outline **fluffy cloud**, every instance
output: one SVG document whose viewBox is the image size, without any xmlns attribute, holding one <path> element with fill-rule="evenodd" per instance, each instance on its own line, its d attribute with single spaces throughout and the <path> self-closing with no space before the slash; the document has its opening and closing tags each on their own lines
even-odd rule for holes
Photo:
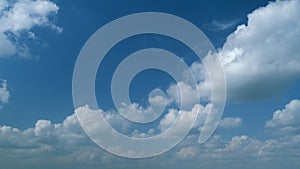
<svg viewBox="0 0 300 169">
<path fill-rule="evenodd" d="M 243 136 L 235 136 L 223 147 L 225 148 L 217 149 L 216 154 L 220 154 L 225 155 L 223 154 L 228 154 L 228 156 L 236 157 L 240 157 L 245 155 L 248 156 L 256 156 L 258 151 L 262 144 L 259 140 L 257 140 L 245 135 L 241 135 Z M 220 156 L 218 157 L 223 157 L 221 156 Z"/>
<path fill-rule="evenodd" d="M 69 116 L 61 123 L 55 124 L 47 120 L 38 120 L 33 128 L 22 130 L 8 126 L 0 126 L 0 150 L 1 158 L 0 160 L 2 167 L 9 168 L 18 168 L 18 165 L 13 161 L 16 160 L 23 165 L 23 168 L 40 168 L 43 166 L 46 168 L 80 168 L 82 167 L 70 165 L 75 163 L 79 164 L 85 161 L 88 169 L 90 161 L 102 158 L 104 153 L 101 149 L 93 144 L 84 133 L 79 124 L 75 113 L 74 115 Z M 53 166 L 53 161 L 56 164 Z M 34 162 L 28 162 L 32 160 Z"/>
<path fill-rule="evenodd" d="M 239 102 L 251 100 L 258 100 L 267 98 L 279 94 L 300 77 L 300 47 L 299 49 L 300 41 L 300 1 L 293 0 L 291 1 L 281 1 L 271 2 L 265 7 L 260 8 L 249 14 L 247 24 L 238 26 L 234 32 L 228 36 L 226 41 L 222 48 L 218 50 L 217 55 L 221 61 L 225 72 L 227 84 L 227 98 L 231 101 Z M 203 73 L 205 70 L 200 63 L 195 63 L 191 66 L 191 70 L 203 77 L 197 79 L 200 80 L 199 86 L 201 98 L 206 94 L 209 98 L 210 88 L 210 82 L 208 76 Z M 204 62 L 211 56 L 207 55 Z"/>
<path fill-rule="evenodd" d="M 248 21 L 247 25 L 240 25 L 235 32 L 228 36 L 227 40 L 223 47 L 218 53 L 223 63 L 227 79 L 228 91 L 229 98 L 240 101 L 243 100 L 256 99 L 260 99 L 271 96 L 285 89 L 287 85 L 290 85 L 293 80 L 300 77 L 300 57 L 299 52 L 300 38 L 300 2 L 295 0 L 293 1 L 280 1 L 272 2 L 268 5 L 266 7 L 260 8 L 248 15 Z"/>
<path fill-rule="evenodd" d="M 21 149 L 35 150 L 36 152 L 47 151 L 56 151 L 63 152 L 63 148 L 71 145 L 73 146 L 81 142 L 85 135 L 80 126 L 77 120 L 76 114 L 66 118 L 63 123 L 54 124 L 50 121 L 46 120 L 38 120 L 36 123 L 34 128 L 29 128 L 23 131 L 9 126 L 0 126 L 0 141 L 1 139 L 0 149 L 7 148 L 9 146 L 12 150 Z"/>
<path fill-rule="evenodd" d="M 197 148 L 193 147 L 184 147 L 180 149 L 176 154 L 177 157 L 184 160 L 187 159 L 191 159 L 195 158 L 195 156 L 197 153 Z"/>
<path fill-rule="evenodd" d="M 197 104 L 189 111 L 182 110 L 170 109 L 164 117 L 160 122 L 158 126 L 158 129 L 163 132 L 173 125 L 177 118 L 180 118 L 180 115 L 183 114 L 187 114 L 187 116 L 181 116 L 186 118 L 181 120 L 183 121 L 189 122 L 193 121 L 192 119 L 194 116 L 194 114 L 198 114 L 194 124 L 193 128 L 200 128 L 200 131 L 204 123 L 207 117 L 207 116 L 211 111 L 212 108 L 213 110 L 212 104 L 208 104 L 205 106 L 198 104 Z"/>
<path fill-rule="evenodd" d="M 233 128 L 240 127 L 242 124 L 242 119 L 238 117 L 229 117 L 225 118 L 221 120 L 219 125 L 221 126 L 219 127 L 226 128 Z"/>
<path fill-rule="evenodd" d="M 179 149 L 175 154 L 178 159 L 197 159 L 199 160 L 208 158 L 217 159 L 226 159 L 229 161 L 238 159 L 242 161 L 253 161 L 262 165 L 269 165 L 275 163 L 280 163 L 280 166 L 288 166 L 292 168 L 300 164 L 296 160 L 300 157 L 299 148 L 299 139 L 300 137 L 299 132 L 294 132 L 299 130 L 299 122 L 300 100 L 293 100 L 286 105 L 284 109 L 275 111 L 272 119 L 267 121 L 265 127 L 275 133 L 276 135 L 271 138 L 264 140 L 245 135 L 234 136 L 228 141 L 222 139 L 221 135 L 216 135 L 212 137 L 205 143 L 196 145 L 197 140 L 195 135 L 191 135 L 179 145 Z M 238 118 L 224 118 L 221 123 L 232 121 L 242 121 Z"/>
<path fill-rule="evenodd" d="M 297 162 L 300 156 L 299 151 L 299 136 L 297 134 L 264 140 L 260 140 L 246 135 L 233 136 L 230 140 L 225 140 L 219 135 L 215 135 L 206 142 L 202 144 L 198 144 L 198 136 L 194 134 L 188 135 L 184 141 L 168 153 L 156 158 L 144 160 L 140 163 L 136 161 L 128 159 L 120 159 L 105 152 L 89 140 L 79 124 L 76 114 L 68 116 L 62 123 L 53 123 L 48 120 L 38 120 L 33 128 L 22 130 L 8 126 L 0 126 L 0 153 L 7 155 L 0 159 L 1 164 L 9 168 L 16 168 L 13 162 L 5 163 L 10 160 L 17 160 L 27 167 L 40 167 L 49 162 L 49 168 L 81 168 L 82 164 L 87 168 L 92 169 L 98 166 L 105 166 L 118 169 L 119 165 L 113 165 L 117 162 L 122 165 L 127 164 L 127 165 L 134 164 L 141 166 L 159 162 L 161 164 L 166 159 L 170 160 L 175 159 L 186 161 L 193 160 L 194 166 L 189 164 L 183 164 L 192 168 L 197 168 L 201 165 L 210 163 L 202 168 L 211 168 L 211 166 L 216 166 L 213 168 L 222 168 L 225 164 L 234 168 L 239 168 L 246 163 L 253 162 L 258 165 L 257 168 L 265 168 L 274 162 L 280 162 L 282 166 L 293 168 L 299 164 Z M 111 112 L 102 112 L 107 121 L 113 124 L 121 125 L 127 123 Z M 161 120 L 161 128 L 167 128 L 174 119 L 173 114 L 177 114 L 180 112 L 170 111 L 168 116 Z M 150 129 L 148 133 L 140 134 L 136 132 L 132 133 L 136 137 L 147 137 L 154 134 L 156 129 Z M 26 163 L 21 161 L 25 156 L 27 160 L 35 161 L 33 163 Z M 169 165 L 177 165 L 183 161 L 176 161 Z M 206 107 L 197 107 L 203 112 Z M 37 162 L 37 159 L 43 161 L 43 163 Z M 249 167 L 256 166 L 252 163 Z M 291 107 L 292 103 L 285 107 Z M 212 163 L 208 162 L 211 160 L 215 161 Z M 89 117 L 86 117 L 91 120 L 95 120 Z M 289 124 L 294 124 L 290 120 Z M 50 164 L 55 161 L 55 165 Z M 75 166 L 70 164 L 76 164 Z"/>
<path fill-rule="evenodd" d="M 293 135 L 291 136 L 287 136 L 277 139 L 271 139 L 266 141 L 264 145 L 260 148 L 258 154 L 260 154 L 258 155 L 267 159 L 276 158 L 276 159 L 280 158 L 295 157 L 299 157 L 300 155 L 299 151 L 300 147 L 300 135 Z"/>
<path fill-rule="evenodd" d="M 292 100 L 291 102 L 286 105 L 284 109 L 275 111 L 273 114 L 273 118 L 270 120 L 266 122 L 265 127 L 268 129 L 273 131 L 275 135 L 276 134 L 282 134 L 284 135 L 292 133 L 297 132 L 299 133 L 300 129 L 300 100 Z"/>
<path fill-rule="evenodd" d="M 199 103 L 199 97 L 198 90 L 183 82 L 179 82 L 176 84 L 174 84 L 169 87 L 166 92 L 170 98 L 174 99 L 174 100 L 182 109 L 186 110 L 190 110 L 195 104 Z"/>
<path fill-rule="evenodd" d="M 8 103 L 9 97 L 10 97 L 10 93 L 7 88 L 7 84 L 6 80 L 2 80 L 2 82 L 0 88 L 0 109 L 2 108 L 2 104 Z"/>
<path fill-rule="evenodd" d="M 128 105 L 124 104 L 118 109 L 119 113 L 123 115 L 126 118 L 132 121 L 140 123 L 148 123 L 153 121 L 159 117 L 164 111 L 167 105 L 168 106 L 170 104 L 170 100 L 169 102 L 168 99 L 163 96 L 159 95 L 154 96 L 150 97 L 149 96 L 148 102 L 151 104 L 145 108 L 139 104 L 137 103 L 132 103 Z"/>
<path fill-rule="evenodd" d="M 62 29 L 54 24 L 49 20 L 50 16 L 58 14 L 59 7 L 54 3 L 48 0 L 20 0 L 14 1 L 0 0 L 0 53 L 0 57 L 12 56 L 16 55 L 20 57 L 29 57 L 29 53 L 30 47 L 24 41 L 36 38 L 34 33 L 30 30 L 37 26 L 44 27 L 48 27 L 57 31 L 61 33 Z"/>
</svg>

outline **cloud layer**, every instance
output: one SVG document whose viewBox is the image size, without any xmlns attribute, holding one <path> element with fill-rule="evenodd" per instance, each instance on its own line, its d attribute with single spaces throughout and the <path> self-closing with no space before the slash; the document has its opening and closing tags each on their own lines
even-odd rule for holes
<svg viewBox="0 0 300 169">
<path fill-rule="evenodd" d="M 134 160 L 118 158 L 103 151 L 93 143 L 90 140 L 83 131 L 79 123 L 75 114 L 69 116 L 61 123 L 53 123 L 47 120 L 38 120 L 33 128 L 22 130 L 7 126 L 0 126 L 0 154 L 6 154 L 6 157 L 0 159 L 1 165 L 7 159 L 13 159 L 22 161 L 25 156 L 28 161 L 34 160 L 35 163 L 26 164 L 26 166 L 42 166 L 42 163 L 36 162 L 36 159 L 40 159 L 47 163 L 53 160 L 57 163 L 52 166 L 69 168 L 73 167 L 80 168 L 80 166 L 72 166 L 71 163 L 85 165 L 89 168 L 94 168 L 99 165 L 114 168 L 119 168 L 112 163 L 112 161 L 123 163 L 135 163 Z M 300 155 L 299 151 L 300 135 L 295 133 L 286 133 L 282 136 L 279 136 L 264 140 L 245 135 L 237 135 L 228 140 L 224 139 L 221 135 L 215 135 L 203 144 L 197 144 L 198 135 L 192 134 L 187 137 L 180 145 L 168 153 L 156 158 L 145 160 L 142 165 L 151 166 L 148 161 L 161 162 L 165 159 L 175 159 L 187 161 L 192 160 L 196 160 L 197 165 L 201 165 L 205 160 L 207 165 L 211 159 L 216 163 L 211 165 L 217 168 L 222 168 L 222 161 L 225 161 L 227 166 L 238 167 L 233 165 L 242 165 L 248 162 L 254 161 L 260 165 L 256 168 L 264 168 L 272 162 L 281 162 L 284 166 L 294 168 L 299 164 L 298 159 Z M 288 119 L 290 114 L 286 109 L 296 109 L 296 112 L 300 112 L 300 108 L 294 106 L 299 104 L 299 100 L 294 100 L 287 104 L 285 110 L 279 110 L 274 112 L 274 117 L 280 114 L 281 119 Z M 105 115 L 106 119 L 113 123 L 118 123 L 122 122 L 118 118 L 114 118 L 110 115 Z M 276 121 L 276 125 L 280 123 L 273 118 L 265 124 L 268 129 L 271 122 Z M 294 121 L 284 121 L 284 125 L 293 125 Z M 230 121 L 239 121 L 238 118 L 224 118 Z M 274 132 L 280 131 L 280 128 L 273 128 Z M 170 166 L 183 162 L 178 160 L 176 164 L 170 164 Z M 13 168 L 13 164 L 8 164 L 9 168 Z M 184 164 L 193 168 L 193 164 Z M 294 116 L 298 121 L 300 116 Z M 167 116 L 163 121 L 169 119 Z M 163 122 L 160 125 L 167 124 Z"/>
</svg>

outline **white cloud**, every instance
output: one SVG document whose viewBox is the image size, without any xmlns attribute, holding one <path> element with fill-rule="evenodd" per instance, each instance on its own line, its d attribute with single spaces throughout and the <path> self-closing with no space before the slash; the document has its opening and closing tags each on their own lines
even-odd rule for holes
<svg viewBox="0 0 300 169">
<path fill-rule="evenodd" d="M 180 148 L 175 154 L 179 159 L 192 159 L 196 160 L 207 159 L 226 159 L 230 161 L 233 159 L 245 159 L 250 158 L 254 159 L 259 156 L 259 152 L 261 148 L 264 144 L 264 142 L 246 135 L 236 136 L 232 136 L 231 140 L 225 141 L 218 135 L 211 137 L 206 143 L 196 145 L 195 142 L 197 141 L 195 137 L 190 143 Z"/>
<path fill-rule="evenodd" d="M 128 105 L 124 104 L 118 109 L 119 113 L 129 120 L 140 123 L 147 123 L 151 122 L 160 117 L 160 116 L 164 111 L 167 105 L 169 105 L 171 101 L 170 101 L 166 98 L 165 97 L 160 95 L 156 95 L 156 96 L 149 97 L 148 102 L 151 104 L 149 105 L 150 106 L 144 107 L 137 103 L 132 103 Z"/>
<path fill-rule="evenodd" d="M 214 31 L 222 31 L 235 26 L 235 24 L 236 26 L 239 20 L 225 21 L 220 21 L 214 20 L 209 24 L 204 24 L 203 26 L 209 30 Z"/>
<path fill-rule="evenodd" d="M 237 27 L 236 31 L 229 35 L 225 43 L 222 48 L 218 50 L 217 55 L 221 61 L 225 72 L 227 85 L 227 99 L 230 101 L 239 102 L 251 100 L 259 100 L 274 96 L 279 94 L 300 77 L 300 27 L 300 1 L 293 0 L 291 1 L 281 1 L 271 2 L 265 7 L 261 7 L 248 15 L 248 21 L 246 25 L 241 25 Z M 196 70 L 201 78 L 196 79 L 200 80 L 198 88 L 202 90 L 200 94 L 202 98 L 205 94 L 209 98 L 210 89 L 209 86 L 214 84 L 210 84 L 209 78 L 203 72 L 202 64 L 196 63 L 191 66 L 191 70 Z M 204 60 L 204 62 L 213 56 L 208 55 Z"/>
<path fill-rule="evenodd" d="M 223 47 L 218 54 L 223 61 L 225 71 L 227 80 L 228 92 L 229 98 L 238 101 L 256 99 L 260 99 L 274 95 L 279 93 L 287 87 L 295 79 L 299 78 L 300 72 L 300 47 L 299 49 L 300 41 L 300 19 L 300 1 L 295 0 L 293 1 L 280 1 L 272 2 L 268 5 L 266 7 L 260 8 L 248 15 L 248 21 L 247 25 L 240 25 L 235 32 L 229 35 Z"/>
<path fill-rule="evenodd" d="M 261 141 L 257 140 L 245 135 L 241 135 L 243 136 L 235 136 L 226 144 L 224 148 L 220 149 L 218 149 L 218 153 L 226 154 L 226 153 L 234 157 L 239 157 L 244 155 L 249 156 L 256 156 L 258 151 L 262 144 Z"/>
<path fill-rule="evenodd" d="M 242 119 L 238 117 L 228 117 L 226 118 L 225 118 L 221 120 L 219 126 L 220 124 L 220 127 L 228 129 L 229 128 L 233 128 L 240 127 L 242 124 Z"/>
<path fill-rule="evenodd" d="M 292 78 L 299 76 L 299 37 L 299 1 L 278 1 L 255 11 L 249 15 L 249 21 L 247 26 L 241 26 L 232 34 L 228 38 L 224 46 L 219 53 L 225 68 L 231 98 L 235 100 L 246 100 L 268 97 L 275 91 L 283 89 Z M 21 161 L 25 156 L 28 161 L 27 167 L 31 161 L 37 165 L 37 159 L 45 163 L 51 164 L 49 156 L 54 154 L 56 166 L 61 160 L 65 164 L 71 162 L 85 161 L 84 165 L 87 169 L 89 165 L 102 164 L 101 158 L 103 152 L 89 140 L 82 130 L 74 114 L 65 119 L 63 123 L 54 124 L 47 120 L 38 120 L 33 128 L 22 130 L 6 126 L 0 126 L 0 153 L 6 155 L 0 159 L 1 165 L 11 157 Z M 214 164 L 221 161 L 219 168 L 224 168 L 224 163 L 232 167 L 227 168 L 269 168 L 260 164 L 266 159 L 276 159 L 262 164 L 281 163 L 280 168 L 299 168 L 299 135 L 292 132 L 289 135 L 264 141 L 247 135 L 235 136 L 228 141 L 222 140 L 220 136 L 214 136 L 203 144 L 199 145 L 196 137 L 186 137 L 193 140 L 193 145 L 184 145 L 174 154 L 180 159 L 195 159 L 197 168 L 203 163 L 213 159 L 212 165 L 205 168 L 213 168 Z M 292 100 L 283 110 L 279 110 L 274 113 L 273 118 L 266 123 L 266 128 L 278 133 L 285 129 L 299 129 L 299 100 Z M 163 131 L 172 125 L 176 117 L 181 113 L 187 113 L 191 111 L 179 111 L 171 109 L 159 124 L 159 129 Z M 107 113 L 104 117 L 113 124 L 125 129 L 127 125 L 123 126 L 124 120 L 112 113 Z M 240 120 L 236 118 L 232 119 L 224 118 L 222 126 L 230 127 L 238 126 Z M 197 123 L 200 127 L 207 115 L 205 108 L 198 105 L 201 112 Z M 145 133 L 133 133 L 140 137 L 154 133 L 155 129 Z M 201 76 L 197 77 L 200 85 L 206 82 L 206 78 Z M 183 85 L 188 93 L 193 94 L 194 88 Z M 194 105 L 194 99 L 186 98 L 188 105 Z M 249 162 L 258 162 L 258 167 L 252 167 Z M 68 168 L 83 168 L 75 165 Z M 233 121 L 236 125 L 227 124 Z M 119 166 L 108 166 L 116 169 Z M 5 2 L 0 0 L 0 10 L 1 8 L 1 2 Z M 178 98 L 175 94 L 172 98 Z M 157 103 L 154 98 L 153 103 Z M 159 163 L 161 158 L 157 158 Z M 195 66 L 194 70 L 199 69 Z M 10 166 L 5 168 L 14 168 Z"/>
<path fill-rule="evenodd" d="M 160 122 L 158 126 L 158 129 L 163 132 L 173 125 L 176 121 L 177 118 L 181 118 L 185 117 L 185 119 L 181 119 L 182 121 L 189 122 L 193 121 L 192 118 L 196 115 L 194 114 L 198 114 L 197 118 L 193 127 L 195 128 L 201 126 L 199 125 L 203 125 L 203 123 L 206 117 L 208 112 L 209 106 L 207 106 L 205 107 L 199 104 L 197 104 L 191 109 L 193 110 L 187 111 L 183 110 L 169 109 L 169 111 L 168 112 Z M 183 129 L 185 128 L 183 126 L 182 129 L 179 125 L 178 130 Z M 183 114 L 187 114 L 187 116 L 180 116 Z M 177 131 L 178 133 L 182 133 L 181 131 Z M 185 122 L 185 124 L 183 123 L 185 126 L 186 124 Z"/>
<path fill-rule="evenodd" d="M 175 109 L 171 109 L 160 122 L 159 126 L 158 127 L 161 131 L 165 131 L 167 129 L 172 126 L 179 114 L 180 113 L 176 110 Z"/>
<path fill-rule="evenodd" d="M 103 152 L 92 143 L 85 134 L 81 128 L 79 123 L 75 114 L 69 116 L 61 123 L 54 124 L 50 121 L 46 120 L 38 120 L 36 123 L 34 128 L 30 128 L 22 130 L 8 126 L 0 126 L 0 152 L 1 154 L 5 153 L 6 154 L 5 158 L 10 159 L 15 159 L 22 160 L 22 158 L 28 156 L 32 159 L 38 159 L 39 157 L 43 157 L 43 161 L 47 159 L 49 160 L 52 158 L 59 163 L 59 158 L 63 157 L 63 161 L 64 160 L 71 162 L 90 160 L 92 155 L 95 158 L 100 157 Z M 3 164 L 4 157 L 0 160 Z M 40 164 L 39 161 L 35 161 L 34 163 Z M 54 156 L 51 156 L 51 153 L 54 153 Z"/>
<path fill-rule="evenodd" d="M 265 127 L 269 130 L 275 131 L 274 134 L 281 134 L 285 135 L 290 134 L 294 132 L 299 132 L 300 130 L 300 100 L 292 100 L 291 102 L 286 105 L 284 109 L 275 111 L 273 114 L 273 118 L 270 120 L 266 122 Z"/>
<path fill-rule="evenodd" d="M 9 3 L 5 0 L 0 0 L 0 10 L 4 9 L 7 5 Z"/>
<path fill-rule="evenodd" d="M 0 126 L 0 154 L 6 154 L 6 156 L 0 159 L 1 164 L 7 160 L 15 160 L 22 161 L 22 158 L 26 157 L 26 160 L 33 161 L 23 164 L 27 167 L 31 165 L 36 166 L 40 166 L 46 163 L 50 164 L 54 161 L 56 167 L 73 168 L 79 168 L 83 165 L 91 169 L 97 166 L 119 161 L 122 165 L 126 163 L 131 163 L 130 159 L 120 159 L 106 153 L 93 143 L 89 139 L 83 131 L 77 119 L 76 114 L 69 116 L 61 123 L 53 123 L 48 120 L 38 120 L 33 128 L 22 130 L 7 126 Z M 286 165 L 297 165 L 297 160 L 300 156 L 299 151 L 299 135 L 294 135 L 270 139 L 264 141 L 245 135 L 235 136 L 226 142 L 219 134 L 212 137 L 206 142 L 202 144 L 197 144 L 197 135 L 190 135 L 175 149 L 175 153 L 167 153 L 160 157 L 154 158 L 152 162 L 162 162 L 163 159 L 172 159 L 173 155 L 177 158 L 183 160 L 194 160 L 198 166 L 210 160 L 219 163 L 225 160 L 227 165 L 235 164 L 242 165 L 250 161 L 254 161 L 265 165 L 271 163 L 273 159 L 279 160 L 281 163 L 288 162 Z M 119 124 L 124 122 L 115 117 L 110 113 L 104 113 L 106 119 Z M 146 133 L 136 132 L 132 134 L 136 137 L 145 137 L 154 134 L 155 129 L 151 129 Z M 9 163 L 7 168 L 16 168 L 13 163 Z M 144 161 L 143 164 L 148 164 L 149 161 Z M 119 167 L 111 165 L 112 169 Z M 70 164 L 78 164 L 79 166 L 73 166 Z M 209 166 L 203 168 L 211 168 L 211 164 Z M 179 161 L 174 164 L 178 164 L 182 162 Z M 231 167 L 240 168 L 235 165 Z M 62 159 L 65 163 L 60 163 Z M 37 161 L 43 161 L 43 164 Z"/>
<path fill-rule="evenodd" d="M 35 34 L 30 30 L 33 28 L 38 26 L 43 27 L 48 27 L 59 32 L 63 29 L 57 26 L 50 21 L 50 16 L 58 14 L 59 7 L 54 3 L 49 0 L 23 0 L 11 1 L 1 0 L 0 3 L 0 52 L 0 57 L 5 57 L 17 55 L 17 56 L 28 57 L 30 48 L 28 45 L 22 42 L 24 38 L 27 39 L 35 39 Z"/>
<path fill-rule="evenodd" d="M 265 158 L 268 159 L 277 158 L 275 159 L 281 158 L 298 157 L 299 159 L 300 155 L 300 151 L 299 153 L 300 145 L 300 135 L 294 135 L 290 136 L 286 136 L 278 139 L 273 139 L 267 140 L 261 148 L 260 148 L 258 153 L 259 155 L 260 156 Z"/>
<path fill-rule="evenodd" d="M 1 105 L 7 103 L 8 103 L 10 95 L 10 93 L 7 88 L 7 84 L 6 80 L 2 80 L 0 87 L 0 108 L 1 110 Z"/>
<path fill-rule="evenodd" d="M 180 149 L 176 154 L 176 156 L 180 159 L 194 159 L 197 153 L 197 148 L 195 147 L 184 147 Z"/>
<path fill-rule="evenodd" d="M 190 110 L 195 104 L 199 103 L 199 97 L 198 90 L 187 84 L 183 82 L 179 82 L 176 84 L 174 84 L 169 87 L 166 92 L 167 92 L 168 96 L 172 99 L 184 110 Z"/>
</svg>

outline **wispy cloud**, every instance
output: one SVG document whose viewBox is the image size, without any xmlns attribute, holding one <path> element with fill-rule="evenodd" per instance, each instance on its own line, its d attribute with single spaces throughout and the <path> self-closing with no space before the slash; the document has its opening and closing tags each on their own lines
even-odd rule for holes
<svg viewBox="0 0 300 169">
<path fill-rule="evenodd" d="M 238 20 L 224 21 L 220 21 L 214 20 L 210 23 L 208 24 L 204 24 L 203 27 L 208 30 L 213 31 L 221 31 L 231 28 L 235 26 L 239 23 L 240 20 L 236 19 Z"/>
</svg>

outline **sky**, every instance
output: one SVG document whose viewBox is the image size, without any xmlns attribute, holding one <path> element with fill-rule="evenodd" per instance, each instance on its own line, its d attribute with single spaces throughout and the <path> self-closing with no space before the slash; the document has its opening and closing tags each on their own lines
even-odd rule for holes
<svg viewBox="0 0 300 169">
<path fill-rule="evenodd" d="M 300 1 L 295 0 L 285 1 L 266 1 L 262 0 L 221 2 L 214 0 L 187 1 L 171 0 L 90 1 L 78 0 L 71 1 L 53 0 L 0 0 L 0 162 L 1 168 L 9 169 L 22 168 L 28 169 L 79 168 L 95 169 L 100 168 L 122 169 L 135 167 L 144 168 L 174 169 L 179 168 L 203 169 L 240 168 L 258 169 L 273 168 L 278 169 L 287 168 L 296 169 L 300 167 L 300 87 L 300 19 Z M 88 106 L 74 107 L 72 95 L 73 72 L 80 52 L 88 39 L 99 29 L 110 22 L 121 17 L 141 12 L 159 12 L 171 14 L 187 20 L 203 31 L 216 50 L 213 54 L 207 54 L 201 62 L 198 57 L 190 48 L 181 42 L 172 38 L 155 34 L 147 34 L 132 36 L 118 43 L 107 53 L 99 66 L 95 81 L 95 94 L 100 110 L 94 110 Z M 196 110 L 199 114 L 191 130 L 181 142 L 169 151 L 154 157 L 137 159 L 126 158 L 114 155 L 95 144 L 82 127 L 77 117 L 81 113 L 91 115 L 92 119 L 95 112 L 100 112 L 115 130 L 130 137 L 144 138 L 163 133 L 172 127 L 176 117 L 187 114 L 182 120 L 186 125 Z M 117 111 L 111 92 L 112 78 L 116 69 L 125 58 L 132 53 L 147 48 L 161 48 L 172 52 L 185 63 L 194 75 L 196 85 L 184 80 L 179 82 L 167 73 L 160 70 L 151 69 L 140 72 L 131 81 L 128 93 L 132 102 Z M 215 108 L 209 103 L 212 99 L 210 85 L 220 86 L 212 82 L 203 64 L 211 64 L 208 58 L 219 58 L 226 80 L 227 95 L 222 119 L 212 136 L 205 143 L 199 143 L 199 137 L 210 108 Z M 139 124 L 125 119 L 119 112 L 139 121 L 144 119 L 134 112 L 156 114 L 155 108 L 159 107 L 163 102 L 166 107 L 158 119 L 148 124 Z M 156 90 L 162 91 L 166 97 L 155 97 L 148 94 Z M 105 137 L 101 131 L 102 123 L 95 126 L 101 137 Z M 179 126 L 176 132 L 182 132 L 184 127 Z M 145 146 L 146 150 L 151 150 L 152 146 Z M 184 96 L 180 96 L 179 86 Z M 183 77 L 190 77 L 183 72 Z M 196 94 L 199 89 L 200 99 Z M 107 38 L 100 41 L 107 42 Z"/>
</svg>

